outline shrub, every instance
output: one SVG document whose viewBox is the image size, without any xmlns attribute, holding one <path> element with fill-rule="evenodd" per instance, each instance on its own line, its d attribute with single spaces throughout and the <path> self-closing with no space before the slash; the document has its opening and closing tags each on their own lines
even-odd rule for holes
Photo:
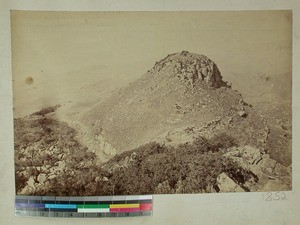
<svg viewBox="0 0 300 225">
<path fill-rule="evenodd" d="M 209 140 L 209 144 L 216 150 L 222 149 L 226 149 L 230 147 L 237 146 L 237 144 L 234 138 L 229 135 L 225 133 L 221 133 L 214 136 Z"/>
<path fill-rule="evenodd" d="M 111 172 L 110 182 L 115 194 L 151 194 L 155 193 L 159 194 L 168 193 L 193 193 L 210 192 L 212 187 L 216 186 L 216 180 L 219 174 L 225 172 L 241 186 L 252 176 L 249 172 L 241 168 L 235 163 L 227 158 L 223 157 L 222 153 L 218 149 L 225 146 L 228 147 L 234 143 L 230 138 L 228 142 L 224 142 L 224 136 L 215 138 L 213 142 L 204 138 L 200 138 L 191 144 L 188 143 L 180 145 L 176 148 L 167 146 L 162 146 L 156 143 L 148 144 L 140 147 L 134 150 L 137 160 L 130 163 L 128 167 L 115 170 Z M 114 157 L 108 162 L 109 166 L 114 164 L 128 154 L 122 154 Z"/>
<path fill-rule="evenodd" d="M 41 109 L 41 110 L 31 114 L 31 115 L 38 116 L 45 116 L 47 114 L 54 112 L 60 107 L 62 106 L 60 105 L 54 105 L 56 106 L 52 106 Z"/>
</svg>

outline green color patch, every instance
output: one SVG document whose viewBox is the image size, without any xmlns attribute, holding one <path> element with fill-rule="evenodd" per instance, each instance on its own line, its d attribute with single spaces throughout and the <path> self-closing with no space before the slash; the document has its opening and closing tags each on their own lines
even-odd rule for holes
<svg viewBox="0 0 300 225">
<path fill-rule="evenodd" d="M 109 204 L 79 204 L 81 205 L 77 205 L 77 208 L 109 208 Z"/>
</svg>

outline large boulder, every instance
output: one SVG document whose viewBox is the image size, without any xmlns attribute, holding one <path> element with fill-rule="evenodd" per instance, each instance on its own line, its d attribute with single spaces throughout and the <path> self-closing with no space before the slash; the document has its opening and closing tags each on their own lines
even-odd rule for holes
<svg viewBox="0 0 300 225">
<path fill-rule="evenodd" d="M 223 171 L 217 178 L 217 185 L 219 189 L 219 192 L 245 192 L 245 190 L 241 187 L 225 173 Z"/>
</svg>

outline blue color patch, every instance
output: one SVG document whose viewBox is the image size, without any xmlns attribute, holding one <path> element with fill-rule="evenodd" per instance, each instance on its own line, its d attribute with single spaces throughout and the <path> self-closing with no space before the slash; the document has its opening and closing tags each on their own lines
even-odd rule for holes
<svg viewBox="0 0 300 225">
<path fill-rule="evenodd" d="M 61 209 L 76 209 L 77 207 L 77 205 L 75 204 L 45 204 L 45 208 Z"/>
</svg>

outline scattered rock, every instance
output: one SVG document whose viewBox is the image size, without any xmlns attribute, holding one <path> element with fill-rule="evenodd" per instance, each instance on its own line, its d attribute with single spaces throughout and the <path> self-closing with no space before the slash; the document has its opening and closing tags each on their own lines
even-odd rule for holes
<svg viewBox="0 0 300 225">
<path fill-rule="evenodd" d="M 46 175 L 45 174 L 41 174 L 37 177 L 39 178 L 37 179 L 39 183 L 44 183 L 46 180 Z"/>
<path fill-rule="evenodd" d="M 241 117 L 246 118 L 247 117 L 247 113 L 245 111 L 241 110 L 236 113 Z"/>
<path fill-rule="evenodd" d="M 180 106 L 176 104 L 176 106 L 175 104 L 176 109 L 180 110 L 181 108 L 181 106 Z"/>
<path fill-rule="evenodd" d="M 230 148 L 226 154 L 224 154 L 224 156 L 229 157 L 240 163 L 240 165 L 245 166 L 248 168 L 251 165 L 256 164 L 260 161 L 262 160 L 262 155 L 260 150 L 251 146 L 245 145 L 247 146 L 235 148 L 235 147 Z"/>
<path fill-rule="evenodd" d="M 31 176 L 27 182 L 27 185 L 32 188 L 36 187 L 35 186 L 35 182 L 32 176 Z"/>
<path fill-rule="evenodd" d="M 281 181 L 283 180 L 279 180 L 277 179 L 275 180 L 269 180 L 269 181 L 264 188 L 264 191 L 278 191 L 278 190 L 282 191 L 286 191 L 291 190 L 291 189 L 290 185 L 289 185 L 285 183 Z"/>
<path fill-rule="evenodd" d="M 220 174 L 217 179 L 217 185 L 219 189 L 219 192 L 244 192 L 246 191 L 235 182 L 225 173 L 224 172 Z"/>
<path fill-rule="evenodd" d="M 264 154 L 263 153 L 262 158 L 267 159 L 271 158 L 270 157 L 270 155 L 268 154 Z"/>
<path fill-rule="evenodd" d="M 247 145 L 244 146 L 245 151 L 246 159 L 249 163 L 253 165 L 253 164 L 257 164 L 262 158 L 262 155 L 260 150 L 251 146 Z"/>
<path fill-rule="evenodd" d="M 276 163 L 274 170 L 274 173 L 278 176 L 286 176 L 290 174 L 288 168 L 284 166 L 279 163 Z"/>
<path fill-rule="evenodd" d="M 263 190 L 263 189 L 270 180 L 269 176 L 263 173 L 259 176 L 259 183 L 260 189 L 258 190 Z"/>
<path fill-rule="evenodd" d="M 269 173 L 273 173 L 273 171 L 277 162 L 274 160 L 269 158 L 265 158 L 263 159 L 262 159 L 259 165 L 262 168 L 263 172 Z"/>
</svg>

